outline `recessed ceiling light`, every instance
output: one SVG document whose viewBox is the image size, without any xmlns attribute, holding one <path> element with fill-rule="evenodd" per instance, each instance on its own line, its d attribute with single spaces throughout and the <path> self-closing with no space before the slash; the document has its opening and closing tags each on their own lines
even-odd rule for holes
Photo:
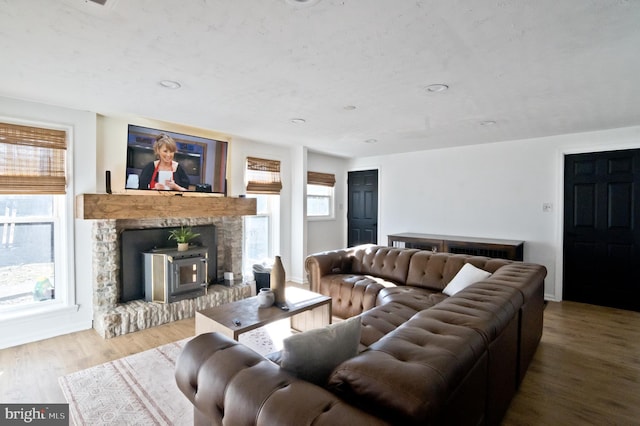
<svg viewBox="0 0 640 426">
<path fill-rule="evenodd" d="M 495 122 L 497 121 L 491 120 L 480 121 L 480 125 L 485 126 L 492 126 L 498 123 Z"/>
<path fill-rule="evenodd" d="M 355 110 L 356 108 L 356 106 L 352 105 L 347 105 L 342 108 L 345 110 Z"/>
<path fill-rule="evenodd" d="M 425 88 L 427 92 L 433 93 L 442 92 L 448 90 L 449 86 L 445 84 L 432 84 L 430 85 L 429 85 Z"/>
<path fill-rule="evenodd" d="M 294 124 L 302 124 L 306 123 L 306 120 L 302 118 L 294 118 L 290 119 L 290 122 Z"/>
<path fill-rule="evenodd" d="M 374 144 L 378 142 L 378 141 L 379 140 L 371 138 L 373 139 L 368 139 L 363 142 L 369 144 Z"/>
<path fill-rule="evenodd" d="M 159 82 L 159 85 L 165 88 L 170 89 L 177 89 L 181 88 L 181 84 L 179 82 L 171 80 L 163 80 Z"/>
<path fill-rule="evenodd" d="M 285 2 L 291 5 L 298 6 L 309 6 L 317 3 L 321 0 L 285 0 Z"/>
</svg>

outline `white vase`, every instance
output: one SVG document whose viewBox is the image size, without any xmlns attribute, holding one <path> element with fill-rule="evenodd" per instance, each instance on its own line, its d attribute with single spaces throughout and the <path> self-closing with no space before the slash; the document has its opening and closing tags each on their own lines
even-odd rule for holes
<svg viewBox="0 0 640 426">
<path fill-rule="evenodd" d="M 259 292 L 257 297 L 258 297 L 259 308 L 267 308 L 273 305 L 275 300 L 275 297 L 273 291 L 269 288 L 262 288 Z"/>
</svg>

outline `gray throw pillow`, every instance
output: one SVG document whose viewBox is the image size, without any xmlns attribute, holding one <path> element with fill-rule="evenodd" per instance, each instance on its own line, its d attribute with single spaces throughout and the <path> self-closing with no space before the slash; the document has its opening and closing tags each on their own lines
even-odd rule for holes
<svg viewBox="0 0 640 426">
<path fill-rule="evenodd" d="M 361 335 L 361 318 L 357 316 L 335 323 L 323 328 L 311 330 L 293 335 L 283 340 L 283 348 L 279 362 L 282 368 L 300 378 L 321 386 L 325 385 L 329 375 L 338 365 L 357 354 Z"/>
</svg>

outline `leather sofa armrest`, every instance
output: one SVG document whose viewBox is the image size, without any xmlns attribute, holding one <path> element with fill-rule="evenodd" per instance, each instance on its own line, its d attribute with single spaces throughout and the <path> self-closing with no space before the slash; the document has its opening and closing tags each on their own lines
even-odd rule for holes
<svg viewBox="0 0 640 426">
<path fill-rule="evenodd" d="M 323 388 L 295 378 L 270 361 L 243 345 L 219 333 L 205 333 L 189 341 L 177 359 L 175 376 L 178 387 L 195 406 L 195 421 L 213 424 L 253 425 L 300 424 L 329 425 L 386 425 L 382 421 L 344 402 Z"/>
<path fill-rule="evenodd" d="M 353 257 L 353 252 L 346 250 L 336 250 L 313 254 L 308 256 L 305 261 L 305 268 L 307 273 L 311 291 L 320 293 L 320 279 L 324 276 L 331 274 L 343 274 L 350 273 Z"/>
</svg>

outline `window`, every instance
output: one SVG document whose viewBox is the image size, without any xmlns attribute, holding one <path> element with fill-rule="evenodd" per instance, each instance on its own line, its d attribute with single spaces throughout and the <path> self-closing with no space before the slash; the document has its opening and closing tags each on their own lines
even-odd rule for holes
<svg viewBox="0 0 640 426">
<path fill-rule="evenodd" d="M 65 239 L 64 224 L 66 197 L 66 131 L 3 123 L 0 124 L 0 313 L 65 300 L 67 296 L 66 286 L 55 284 L 65 281 L 64 255 Z"/>
<path fill-rule="evenodd" d="M 246 177 L 248 197 L 253 197 L 257 199 L 257 215 L 244 217 L 243 275 L 253 277 L 253 264 L 270 263 L 273 259 L 274 255 L 279 249 L 280 198 L 279 194 L 282 187 L 280 176 L 280 161 L 247 157 Z"/>
<path fill-rule="evenodd" d="M 274 254 L 277 249 L 277 244 L 279 232 L 279 196 L 275 195 L 248 195 L 257 199 L 257 214 L 254 216 L 245 216 L 244 221 L 244 252 L 245 268 L 244 275 L 252 275 L 252 265 L 257 264 L 268 263 L 273 260 Z"/>
<path fill-rule="evenodd" d="M 308 172 L 307 179 L 307 217 L 312 218 L 334 218 L 334 194 L 335 176 L 332 174 L 313 172 Z"/>
</svg>

